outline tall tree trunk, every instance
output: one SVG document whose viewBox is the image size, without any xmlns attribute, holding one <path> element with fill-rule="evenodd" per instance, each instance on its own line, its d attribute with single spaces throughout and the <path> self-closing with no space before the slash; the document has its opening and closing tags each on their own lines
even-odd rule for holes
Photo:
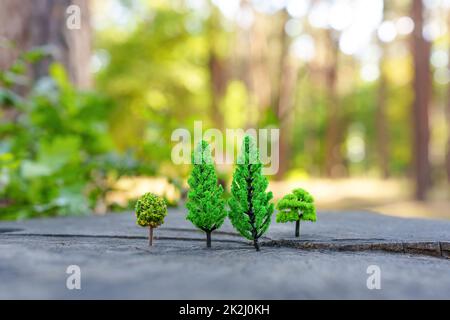
<svg viewBox="0 0 450 320">
<path fill-rule="evenodd" d="M 328 107 L 327 118 L 327 125 L 325 141 L 325 171 L 327 176 L 333 178 L 341 175 L 343 173 L 339 169 L 342 165 L 341 144 L 341 121 L 339 111 L 340 111 L 337 90 L 338 58 L 339 51 L 336 41 L 332 38 L 331 30 L 326 33 L 329 51 L 329 59 L 326 71 L 326 77 L 325 81 L 327 93 L 327 103 Z"/>
<path fill-rule="evenodd" d="M 446 162 L 446 166 L 447 180 L 450 185 L 450 84 L 449 86 L 447 100 L 447 136 L 448 134 L 447 141 L 447 145 Z"/>
<path fill-rule="evenodd" d="M 0 65 L 2 69 L 8 68 L 21 53 L 34 47 L 47 46 L 51 52 L 51 56 L 35 64 L 32 69 L 31 75 L 32 79 L 37 79 L 48 74 L 48 65 L 54 61 L 62 63 L 66 69 L 73 83 L 80 88 L 88 88 L 91 84 L 91 77 L 89 68 L 91 55 L 91 32 L 88 0 L 42 0 L 38 1 L 30 0 L 0 0 L 0 41 L 10 43 L 10 47 L 0 53 Z M 80 29 L 69 29 L 66 23 L 68 16 L 66 10 L 71 5 L 77 5 L 80 9 Z"/>
<path fill-rule="evenodd" d="M 249 95 L 249 99 L 246 114 L 246 119 L 245 128 L 256 128 L 264 117 L 266 111 L 270 106 L 273 91 L 270 64 L 270 51 L 268 47 L 268 43 L 270 36 L 267 29 L 266 17 L 262 14 L 254 12 L 254 20 L 251 26 L 247 28 L 241 28 L 239 32 L 243 40 L 243 46 L 239 49 L 241 55 L 240 59 L 242 64 L 240 77 L 246 85 Z M 241 10 L 253 11 L 250 1 L 244 0 L 241 3 Z"/>
<path fill-rule="evenodd" d="M 213 11 L 208 21 L 209 54 L 209 59 L 208 63 L 211 85 L 211 104 L 210 106 L 211 118 L 216 128 L 220 129 L 224 129 L 224 115 L 220 108 L 220 103 L 227 88 L 228 78 L 225 67 L 225 63 L 218 53 L 217 43 L 217 35 L 220 31 L 220 26 L 217 25 L 220 20 L 218 9 L 211 5 L 209 9 Z"/>
<path fill-rule="evenodd" d="M 430 57 L 431 44 L 425 40 L 422 33 L 424 22 L 424 8 L 422 0 L 413 0 L 412 5 L 412 17 L 415 24 L 415 28 L 413 33 L 412 46 L 415 73 L 413 85 L 415 96 L 413 103 L 413 120 L 414 142 L 414 173 L 416 185 L 415 196 L 417 200 L 425 200 L 428 187 L 430 183 L 429 143 L 429 104 L 431 89 L 430 67 L 429 63 Z"/>
<path fill-rule="evenodd" d="M 270 107 L 272 100 L 272 81 L 270 65 L 268 62 L 270 59 L 270 51 L 268 43 L 268 34 L 266 16 L 255 12 L 255 18 L 251 30 L 251 35 L 249 38 L 249 45 L 250 43 L 249 53 L 251 58 L 250 61 L 252 95 L 254 96 L 257 107 L 257 112 L 262 115 Z M 245 5 L 250 6 L 250 3 Z M 261 117 L 257 120 L 261 120 Z"/>
<path fill-rule="evenodd" d="M 226 89 L 227 82 L 226 78 L 223 64 L 219 57 L 215 53 L 213 48 L 211 48 L 209 58 L 209 67 L 211 82 L 211 117 L 214 123 L 215 127 L 219 129 L 223 129 L 224 125 L 224 120 L 222 112 L 220 108 L 220 102 Z"/>
<path fill-rule="evenodd" d="M 381 73 L 379 82 L 378 95 L 377 107 L 376 112 L 376 124 L 377 146 L 378 159 L 381 170 L 382 177 L 386 180 L 389 176 L 389 146 L 388 129 L 386 115 L 386 94 L 387 88 L 386 77 L 383 71 L 383 63 L 381 63 Z"/>
<path fill-rule="evenodd" d="M 447 180 L 449 184 L 450 182 L 450 83 L 448 87 L 447 98 L 447 136 L 448 134 L 447 147 L 446 162 Z M 449 11 L 448 18 L 448 27 L 450 31 L 450 13 Z M 449 57 L 450 55 L 450 49 L 449 51 Z M 449 32 L 449 36 L 450 38 L 450 34 Z"/>
<path fill-rule="evenodd" d="M 384 179 L 388 179 L 389 175 L 389 138 L 386 114 L 387 84 L 387 80 L 385 70 L 385 63 L 387 51 L 386 44 L 379 40 L 379 46 L 381 47 L 382 53 L 380 64 L 380 75 L 378 91 L 375 125 L 376 131 L 376 142 L 378 163 L 381 170 L 381 174 Z M 387 1 L 384 1 L 384 15 L 385 17 L 388 10 L 388 5 Z"/>
<path fill-rule="evenodd" d="M 1 46 L 0 55 L 0 70 L 7 70 L 17 58 L 27 45 L 29 37 L 29 30 L 28 23 L 31 13 L 31 7 L 29 2 L 12 0 L 0 0 L 0 48 Z"/>
<path fill-rule="evenodd" d="M 279 169 L 276 175 L 276 179 L 282 179 L 289 167 L 289 162 L 291 154 L 292 133 L 293 119 L 293 113 L 295 86 L 298 78 L 298 65 L 290 56 L 289 52 L 290 42 L 289 38 L 284 29 L 284 26 L 288 18 L 287 12 L 283 10 L 283 21 L 281 31 L 281 51 L 279 67 L 279 85 L 277 99 L 275 102 L 275 113 L 279 122 L 280 131 L 279 154 Z"/>
</svg>

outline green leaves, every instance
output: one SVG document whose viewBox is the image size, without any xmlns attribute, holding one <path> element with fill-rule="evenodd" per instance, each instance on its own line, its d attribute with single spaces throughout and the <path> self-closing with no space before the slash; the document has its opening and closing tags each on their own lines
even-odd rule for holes
<svg viewBox="0 0 450 320">
<path fill-rule="evenodd" d="M 0 72 L 0 169 L 0 198 L 8 202 L 8 210 L 1 210 L 0 219 L 23 218 L 48 215 L 87 214 L 105 194 L 105 190 L 109 187 L 105 182 L 111 172 L 120 170 L 117 165 L 123 166 L 120 161 L 107 161 L 107 156 L 112 154 L 114 146 L 109 135 L 109 119 L 110 101 L 99 94 L 88 92 L 82 92 L 73 88 L 62 66 L 55 63 L 50 66 L 49 76 L 40 79 L 31 85 L 29 94 L 23 97 L 14 92 L 4 82 L 5 78 L 14 79 L 13 86 L 24 85 L 17 79 L 24 77 L 23 72 L 32 63 L 45 56 L 45 51 L 36 49 L 28 53 L 24 53 L 10 69 Z"/>
<path fill-rule="evenodd" d="M 35 63 L 41 60 L 50 54 L 51 49 L 46 47 L 37 47 L 23 53 L 21 58 L 25 61 L 29 63 Z"/>
<path fill-rule="evenodd" d="M 277 209 L 279 211 L 276 217 L 276 221 L 282 223 L 290 222 L 294 222 L 299 220 L 303 220 L 316 221 L 316 212 L 314 204 L 314 198 L 305 190 L 300 188 L 298 189 L 294 189 L 292 193 L 285 196 L 277 203 Z"/>
<path fill-rule="evenodd" d="M 167 214 L 167 207 L 165 201 L 161 198 L 151 193 L 147 193 L 137 200 L 135 210 L 136 212 L 137 224 L 144 227 L 149 227 L 155 228 L 159 226 L 164 223 L 164 218 Z"/>
<path fill-rule="evenodd" d="M 233 175 L 233 180 L 231 190 L 231 197 L 229 201 L 230 210 L 229 217 L 234 228 L 244 237 L 255 242 L 255 247 L 259 250 L 257 243 L 258 238 L 262 236 L 267 230 L 270 224 L 273 211 L 273 206 L 270 202 L 273 193 L 265 191 L 268 185 L 268 180 L 261 174 L 262 165 L 259 158 L 259 154 L 254 139 L 250 136 L 245 136 L 242 144 L 241 151 L 235 171 Z"/>
<path fill-rule="evenodd" d="M 191 221 L 196 227 L 208 233 L 221 227 L 226 216 L 226 212 L 224 208 L 225 203 L 222 197 L 223 189 L 218 183 L 216 174 L 211 155 L 211 151 L 207 142 L 201 141 L 193 152 L 193 160 L 194 166 L 188 181 L 190 188 L 188 195 L 188 200 L 186 205 L 188 210 L 187 220 Z"/>
<path fill-rule="evenodd" d="M 246 238 L 254 241 L 255 248 L 259 250 L 258 240 L 267 230 L 270 224 L 273 211 L 273 204 L 269 204 L 273 193 L 265 191 L 268 185 L 268 181 L 261 173 L 262 168 L 255 142 L 250 136 L 245 136 L 233 178 L 231 193 L 231 198 L 229 202 L 230 210 L 228 214 L 232 224 L 239 233 Z M 212 160 L 210 146 L 203 140 L 197 147 L 193 155 L 194 168 L 188 181 L 190 188 L 187 205 L 189 212 L 187 218 L 197 227 L 207 233 L 207 242 L 210 247 L 210 240 L 209 233 L 221 226 L 226 216 L 222 196 L 223 190 L 221 186 L 217 184 L 217 178 Z"/>
</svg>

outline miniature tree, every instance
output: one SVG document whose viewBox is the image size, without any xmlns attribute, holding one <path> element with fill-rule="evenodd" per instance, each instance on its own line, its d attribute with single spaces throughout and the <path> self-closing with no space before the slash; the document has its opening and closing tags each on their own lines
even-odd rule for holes
<svg viewBox="0 0 450 320">
<path fill-rule="evenodd" d="M 224 208 L 225 203 L 222 198 L 223 188 L 218 183 L 217 177 L 213 163 L 210 148 L 207 142 L 201 141 L 198 145 L 193 154 L 193 161 L 194 165 L 188 183 L 190 187 L 187 204 L 188 212 L 186 219 L 192 222 L 198 228 L 206 233 L 206 238 L 207 248 L 211 247 L 211 233 L 222 225 L 226 216 L 226 212 Z"/>
<path fill-rule="evenodd" d="M 285 196 L 277 203 L 277 208 L 279 211 L 276 217 L 276 221 L 281 223 L 292 222 L 296 221 L 295 233 L 295 237 L 299 237 L 300 233 L 300 221 L 303 220 L 316 221 L 316 212 L 313 198 L 306 190 L 298 188 L 300 189 L 294 189 L 292 193 Z"/>
<path fill-rule="evenodd" d="M 270 224 L 273 211 L 273 204 L 269 203 L 272 198 L 272 193 L 265 191 L 268 185 L 268 180 L 261 174 L 262 166 L 259 157 L 259 153 L 253 138 L 247 135 L 244 138 L 236 168 L 233 175 L 233 180 L 231 188 L 231 197 L 229 201 L 230 210 L 229 217 L 233 226 L 243 236 L 248 239 L 253 241 L 256 250 L 259 251 L 258 239 L 265 233 Z"/>
<path fill-rule="evenodd" d="M 167 214 L 167 205 L 163 199 L 151 193 L 147 193 L 140 197 L 137 201 L 135 209 L 136 212 L 137 224 L 143 227 L 149 227 L 149 246 L 152 246 L 153 240 L 153 228 L 157 228 L 159 226 L 164 223 L 164 218 Z"/>
</svg>

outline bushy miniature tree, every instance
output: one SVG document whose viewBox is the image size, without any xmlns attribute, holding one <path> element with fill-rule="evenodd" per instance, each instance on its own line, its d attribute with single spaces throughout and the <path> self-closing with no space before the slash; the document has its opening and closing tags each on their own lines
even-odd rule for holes
<svg viewBox="0 0 450 320">
<path fill-rule="evenodd" d="M 233 226 L 243 236 L 248 239 L 253 241 L 256 250 L 259 251 L 258 239 L 266 232 L 271 222 L 271 218 L 273 211 L 273 204 L 269 203 L 272 198 L 272 192 L 265 192 L 269 181 L 261 174 L 262 166 L 259 157 L 259 153 L 253 138 L 248 135 L 244 137 L 241 150 L 233 177 L 231 189 L 231 197 L 229 201 L 230 210 L 229 217 Z"/>
<path fill-rule="evenodd" d="M 296 222 L 295 233 L 295 237 L 300 237 L 300 221 L 303 220 L 316 221 L 316 210 L 314 204 L 314 198 L 305 190 L 300 188 L 292 191 L 292 193 L 288 194 L 281 199 L 277 204 L 277 210 L 279 210 L 276 217 L 276 221 L 281 223 L 292 222 Z"/>
<path fill-rule="evenodd" d="M 210 147 L 206 141 L 201 141 L 193 152 L 193 169 L 189 178 L 188 183 L 190 187 L 187 204 L 188 212 L 186 219 L 192 222 L 198 228 L 206 233 L 206 238 L 207 248 L 211 247 L 211 233 L 215 230 L 219 229 L 223 223 L 226 216 L 226 212 L 224 207 L 225 203 L 222 197 L 223 189 L 218 183 L 217 177 L 212 159 Z"/>
<path fill-rule="evenodd" d="M 163 199 L 151 193 L 146 193 L 138 199 L 136 205 L 135 210 L 136 212 L 137 224 L 143 227 L 149 227 L 149 246 L 152 246 L 153 240 L 153 228 L 157 228 L 159 226 L 164 223 L 164 218 L 167 214 L 167 205 Z"/>
</svg>

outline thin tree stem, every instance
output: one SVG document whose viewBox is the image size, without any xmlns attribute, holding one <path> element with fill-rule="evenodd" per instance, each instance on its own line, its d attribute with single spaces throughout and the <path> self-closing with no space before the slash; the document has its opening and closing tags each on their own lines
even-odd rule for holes
<svg viewBox="0 0 450 320">
<path fill-rule="evenodd" d="M 211 232 L 206 232 L 207 242 L 207 248 L 211 248 Z"/>
<path fill-rule="evenodd" d="M 152 246 L 153 240 L 153 229 L 150 225 L 149 227 L 149 246 Z"/>
<path fill-rule="evenodd" d="M 295 236 L 295 237 L 299 237 L 300 233 L 300 219 L 296 221 Z"/>
<path fill-rule="evenodd" d="M 256 251 L 260 251 L 260 247 L 258 241 L 258 239 L 254 239 L 254 246 L 256 250 Z"/>
</svg>

